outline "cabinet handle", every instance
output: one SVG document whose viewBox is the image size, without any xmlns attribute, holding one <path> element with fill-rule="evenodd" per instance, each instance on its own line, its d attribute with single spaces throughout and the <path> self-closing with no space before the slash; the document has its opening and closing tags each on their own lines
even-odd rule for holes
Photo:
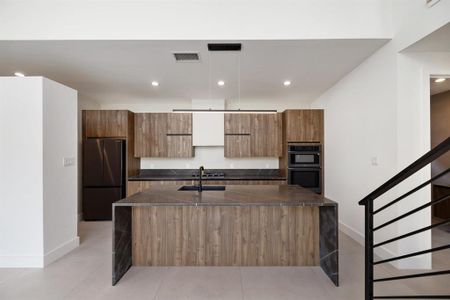
<svg viewBox="0 0 450 300">
<path fill-rule="evenodd" d="M 174 134 L 167 133 L 166 136 L 190 136 L 193 134 L 178 134 L 172 133 Z"/>
<path fill-rule="evenodd" d="M 250 136 L 250 134 L 248 133 L 243 133 L 239 134 L 224 134 L 227 136 Z"/>
</svg>

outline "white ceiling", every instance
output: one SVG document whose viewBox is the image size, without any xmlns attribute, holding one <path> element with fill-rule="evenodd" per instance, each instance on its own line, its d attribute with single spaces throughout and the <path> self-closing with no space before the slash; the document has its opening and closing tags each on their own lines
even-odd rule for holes
<svg viewBox="0 0 450 300">
<path fill-rule="evenodd" d="M 450 23 L 447 24 L 418 41 L 405 49 L 405 51 L 418 52 L 450 52 Z"/>
<path fill-rule="evenodd" d="M 240 55 L 234 52 L 207 52 L 207 41 L 0 41 L 0 76 L 10 76 L 19 71 L 31 76 L 44 76 L 77 89 L 82 97 L 102 103 L 112 104 L 143 103 L 159 100 L 213 98 L 234 99 L 238 98 L 238 61 L 240 60 L 240 75 L 241 99 L 265 99 L 294 100 L 305 103 L 311 102 L 388 41 L 383 39 L 354 40 L 310 40 L 288 41 L 243 41 Z M 172 55 L 172 51 L 192 51 L 200 53 L 201 63 L 176 63 Z M 220 78 L 226 82 L 225 87 L 218 87 L 216 83 Z M 159 80 L 160 86 L 155 88 L 150 85 L 152 80 Z M 282 84 L 288 78 L 293 84 L 287 88 Z"/>
<path fill-rule="evenodd" d="M 445 78 L 447 79 L 443 82 L 437 83 L 435 82 L 435 78 L 431 78 L 430 81 L 430 89 L 431 95 L 433 95 L 448 91 L 450 90 L 450 78 Z"/>
</svg>

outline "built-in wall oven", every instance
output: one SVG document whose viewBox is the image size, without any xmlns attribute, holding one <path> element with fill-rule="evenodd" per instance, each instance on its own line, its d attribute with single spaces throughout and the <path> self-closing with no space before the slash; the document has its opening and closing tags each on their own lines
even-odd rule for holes
<svg viewBox="0 0 450 300">
<path fill-rule="evenodd" d="M 308 145 L 288 144 L 288 154 L 289 162 L 288 164 L 290 168 L 315 167 L 320 167 L 320 163 L 321 147 L 320 145 Z"/>
<path fill-rule="evenodd" d="M 322 180 L 321 163 L 321 145 L 315 144 L 297 144 L 299 143 L 291 144 L 288 144 L 288 184 L 293 185 L 299 185 L 320 194 L 322 190 L 321 184 Z"/>
</svg>

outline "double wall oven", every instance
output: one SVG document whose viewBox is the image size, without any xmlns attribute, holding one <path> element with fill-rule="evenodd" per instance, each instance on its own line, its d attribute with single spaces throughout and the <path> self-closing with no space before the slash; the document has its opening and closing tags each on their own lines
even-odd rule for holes
<svg viewBox="0 0 450 300">
<path fill-rule="evenodd" d="M 309 189 L 319 194 L 322 192 L 322 188 L 321 184 L 322 180 L 321 163 L 321 144 L 293 143 L 288 143 L 288 184 L 293 185 L 299 185 Z"/>
</svg>

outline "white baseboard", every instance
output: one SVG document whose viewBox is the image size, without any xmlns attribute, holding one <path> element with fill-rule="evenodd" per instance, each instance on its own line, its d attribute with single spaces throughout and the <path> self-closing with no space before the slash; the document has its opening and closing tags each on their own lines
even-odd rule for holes
<svg viewBox="0 0 450 300">
<path fill-rule="evenodd" d="M 45 254 L 44 257 L 43 262 L 44 260 L 44 266 L 46 266 L 58 259 L 67 254 L 79 246 L 79 238 L 78 236 L 64 243 L 52 250 Z"/>
<path fill-rule="evenodd" d="M 0 256 L 0 268 L 42 268 L 65 255 L 74 249 L 79 246 L 79 237 L 76 237 L 62 244 L 56 248 L 44 255 L 40 256 Z"/>
<path fill-rule="evenodd" d="M 358 231 L 342 222 L 339 222 L 339 228 L 342 232 L 346 234 L 351 238 L 363 246 L 365 246 L 365 239 L 364 234 Z M 396 256 L 393 252 L 381 246 L 375 249 L 375 255 L 379 256 L 382 259 L 386 259 L 391 258 Z"/>
<path fill-rule="evenodd" d="M 0 256 L 0 268 L 42 268 L 44 267 L 43 256 Z"/>
</svg>

